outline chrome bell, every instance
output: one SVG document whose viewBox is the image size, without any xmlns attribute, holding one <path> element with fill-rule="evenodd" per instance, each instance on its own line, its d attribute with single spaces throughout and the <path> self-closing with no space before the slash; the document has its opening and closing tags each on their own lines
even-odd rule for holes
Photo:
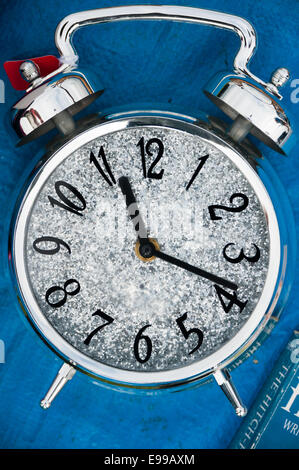
<svg viewBox="0 0 299 470">
<path fill-rule="evenodd" d="M 240 142 L 249 132 L 274 150 L 282 154 L 288 154 L 295 142 L 295 136 L 288 118 L 285 112 L 279 103 L 281 96 L 278 92 L 278 87 L 283 86 L 289 78 L 289 73 L 287 69 L 283 68 L 279 68 L 273 72 L 270 83 L 264 84 L 259 83 L 249 76 L 245 76 L 242 74 L 233 74 L 225 73 L 216 75 L 205 87 L 204 92 L 209 99 L 234 121 L 228 133 L 235 141 Z"/>
<path fill-rule="evenodd" d="M 12 125 L 20 140 L 17 145 L 20 146 L 46 133 L 56 127 L 65 135 L 71 133 L 75 128 L 75 123 L 72 117 L 90 104 L 103 93 L 99 81 L 92 73 L 88 72 L 88 76 L 82 71 L 76 70 L 76 63 L 70 65 L 64 64 L 45 78 L 41 78 L 38 67 L 33 61 L 24 61 L 20 67 L 20 71 L 24 79 L 30 83 L 30 87 L 26 91 L 26 95 L 21 98 L 12 108 Z"/>
</svg>

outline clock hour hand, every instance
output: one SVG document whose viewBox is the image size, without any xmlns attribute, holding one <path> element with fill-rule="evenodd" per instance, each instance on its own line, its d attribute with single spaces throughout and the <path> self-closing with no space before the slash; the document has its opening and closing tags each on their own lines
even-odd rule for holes
<svg viewBox="0 0 299 470">
<path fill-rule="evenodd" d="M 138 239 L 140 243 L 139 250 L 140 255 L 146 260 L 151 258 L 156 257 L 204 278 L 233 290 L 237 289 L 237 285 L 227 280 L 199 268 L 193 266 L 183 261 L 166 254 L 157 249 L 154 243 L 148 239 L 148 235 L 137 205 L 137 202 L 128 178 L 123 175 L 118 181 L 121 190 L 125 198 L 128 211 L 130 217 L 133 222 L 135 230 L 138 235 Z"/>
<path fill-rule="evenodd" d="M 144 258 L 155 257 L 172 264 L 176 266 L 198 275 L 215 283 L 223 286 L 230 289 L 235 290 L 239 287 L 236 284 L 232 282 L 215 275 L 200 268 L 190 265 L 190 264 L 162 252 L 154 246 L 152 242 L 149 241 L 139 248 L 141 254 Z"/>
<path fill-rule="evenodd" d="M 120 188 L 122 192 L 125 197 L 126 202 L 126 206 L 130 217 L 134 225 L 135 231 L 137 232 L 140 245 L 148 244 L 148 236 L 146 228 L 138 208 L 137 202 L 130 183 L 128 178 L 125 176 L 121 176 L 118 181 Z"/>
</svg>

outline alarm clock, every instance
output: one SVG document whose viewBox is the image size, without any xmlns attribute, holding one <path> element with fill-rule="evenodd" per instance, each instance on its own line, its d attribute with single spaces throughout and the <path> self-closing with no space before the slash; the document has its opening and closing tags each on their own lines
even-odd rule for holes
<svg viewBox="0 0 299 470">
<path fill-rule="evenodd" d="M 37 60 L 25 60 L 18 64 L 27 93 L 12 107 L 12 124 L 21 146 L 56 128 L 59 132 L 51 140 L 24 184 L 15 206 L 9 233 L 9 260 L 13 289 L 22 311 L 37 334 L 64 362 L 41 404 L 45 410 L 77 370 L 107 385 L 120 389 L 152 393 L 161 390 L 180 390 L 203 383 L 213 376 L 232 404 L 238 416 L 244 416 L 246 411 L 227 369 L 253 342 L 264 329 L 270 317 L 278 314 L 285 304 L 290 285 L 290 255 L 295 246 L 288 229 L 292 224 L 292 215 L 279 182 L 267 160 L 247 137 L 251 134 L 280 154 L 288 154 L 295 140 L 290 121 L 280 103 L 282 98 L 279 88 L 289 79 L 288 69 L 278 67 L 268 83 L 253 75 L 247 67 L 256 47 L 256 33 L 251 24 L 243 18 L 218 12 L 182 6 L 135 5 L 92 10 L 71 14 L 61 21 L 56 29 L 55 38 L 60 57 L 46 74 Z M 232 120 L 229 124 L 217 118 L 194 115 L 161 107 L 103 111 L 77 119 L 75 115 L 97 99 L 103 91 L 96 76 L 78 68 L 78 56 L 72 42 L 75 31 L 84 26 L 123 20 L 167 20 L 207 25 L 227 29 L 238 34 L 241 44 L 234 61 L 234 71 L 217 74 L 204 88 L 205 95 Z"/>
</svg>

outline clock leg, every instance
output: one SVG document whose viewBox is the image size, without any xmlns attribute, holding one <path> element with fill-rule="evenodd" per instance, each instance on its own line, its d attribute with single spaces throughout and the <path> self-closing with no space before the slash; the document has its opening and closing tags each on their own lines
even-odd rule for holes
<svg viewBox="0 0 299 470">
<path fill-rule="evenodd" d="M 247 414 L 247 410 L 242 402 L 234 385 L 231 379 L 231 377 L 227 369 L 217 369 L 213 374 L 216 381 L 234 408 L 237 415 L 243 418 Z"/>
<path fill-rule="evenodd" d="M 58 373 L 44 398 L 40 403 L 41 407 L 44 409 L 48 409 L 55 398 L 65 385 L 68 381 L 72 379 L 76 371 L 76 369 L 70 365 L 66 363 L 64 363 L 58 372 Z"/>
</svg>

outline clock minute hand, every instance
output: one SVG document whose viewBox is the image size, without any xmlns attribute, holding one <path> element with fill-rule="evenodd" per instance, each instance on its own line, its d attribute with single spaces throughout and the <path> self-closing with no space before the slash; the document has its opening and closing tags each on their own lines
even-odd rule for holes
<svg viewBox="0 0 299 470">
<path fill-rule="evenodd" d="M 233 290 L 235 290 L 239 287 L 237 285 L 227 280 L 217 276 L 202 269 L 191 265 L 183 261 L 166 254 L 157 249 L 154 245 L 148 238 L 146 229 L 138 208 L 136 199 L 129 180 L 126 176 L 121 176 L 118 181 L 121 190 L 125 198 L 128 211 L 130 217 L 133 222 L 136 233 L 137 232 L 140 245 L 139 252 L 145 258 L 150 258 L 154 256 L 181 268 L 205 278 L 211 281 Z"/>
<path fill-rule="evenodd" d="M 128 210 L 129 215 L 134 225 L 135 231 L 137 232 L 140 245 L 143 245 L 148 242 L 148 236 L 146 228 L 138 208 L 137 202 L 130 183 L 128 178 L 125 176 L 121 176 L 118 181 L 120 188 L 122 192 L 125 197 L 126 202 L 126 206 Z"/>
<path fill-rule="evenodd" d="M 238 286 L 236 284 L 217 276 L 202 269 L 191 265 L 183 261 L 166 254 L 152 247 L 152 255 L 162 260 L 170 263 L 176 266 L 184 269 L 192 273 L 196 274 L 209 280 L 216 283 L 233 290 L 237 290 Z"/>
</svg>

